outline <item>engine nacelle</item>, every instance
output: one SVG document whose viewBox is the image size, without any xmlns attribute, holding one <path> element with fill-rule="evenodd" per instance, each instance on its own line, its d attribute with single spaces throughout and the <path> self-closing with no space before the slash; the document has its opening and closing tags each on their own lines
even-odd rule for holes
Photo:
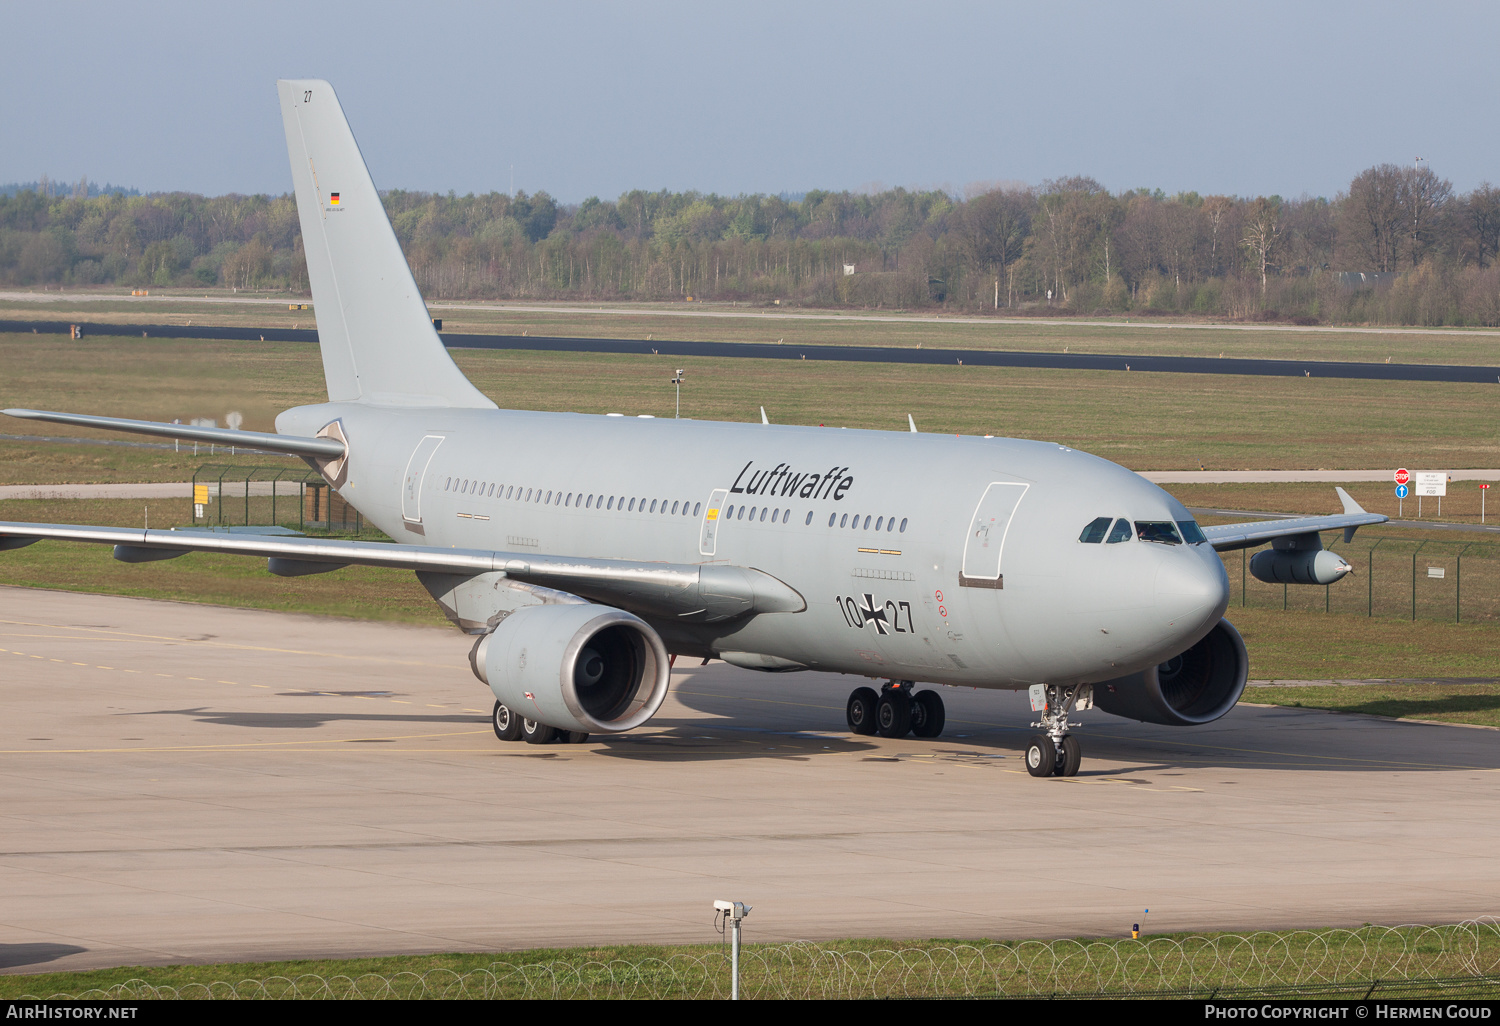
<svg viewBox="0 0 1500 1026">
<path fill-rule="evenodd" d="M 1152 723 L 1180 726 L 1208 723 L 1226 714 L 1238 701 L 1246 685 L 1249 659 L 1241 636 L 1228 620 L 1221 620 L 1206 636 L 1184 653 L 1145 671 L 1093 685 L 1094 705 L 1110 714 Z"/>
<path fill-rule="evenodd" d="M 666 697 L 669 680 L 669 657 L 658 634 L 640 618 L 622 610 L 592 604 L 532 605 L 515 610 L 476 643 L 470 657 L 475 675 L 488 684 L 496 699 L 521 716 L 559 729 L 598 733 L 622 732 L 642 725 L 654 715 Z"/>
<path fill-rule="evenodd" d="M 1249 572 L 1262 582 L 1328 585 L 1339 581 L 1354 569 L 1344 558 L 1326 549 L 1307 550 L 1268 549 L 1255 554 L 1249 561 Z"/>
</svg>

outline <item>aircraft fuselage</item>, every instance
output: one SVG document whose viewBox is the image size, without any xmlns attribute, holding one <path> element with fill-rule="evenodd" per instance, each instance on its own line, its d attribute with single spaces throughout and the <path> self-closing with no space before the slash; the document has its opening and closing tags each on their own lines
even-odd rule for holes
<svg viewBox="0 0 1500 1026">
<path fill-rule="evenodd" d="M 808 607 L 801 613 L 765 613 L 718 623 L 691 623 L 646 616 L 671 651 L 696 656 L 763 657 L 763 668 L 798 668 L 994 688 L 1105 681 L 1155 665 L 1192 646 L 1218 622 L 1228 602 L 1228 583 L 1220 559 L 1208 544 L 1080 543 L 1082 528 L 1099 517 L 1179 523 L 1193 519 L 1168 493 L 1116 464 L 1057 444 L 1014 439 L 500 410 L 383 407 L 362 403 L 331 403 L 289 410 L 277 419 L 279 432 L 310 435 L 337 419 L 350 450 L 338 492 L 396 541 L 436 546 L 689 564 L 719 563 L 760 569 L 800 592 Z"/>
</svg>

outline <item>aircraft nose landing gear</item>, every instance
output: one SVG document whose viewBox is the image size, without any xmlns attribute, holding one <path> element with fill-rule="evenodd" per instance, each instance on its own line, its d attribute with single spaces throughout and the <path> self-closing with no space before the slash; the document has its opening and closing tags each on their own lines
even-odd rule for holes
<svg viewBox="0 0 1500 1026">
<path fill-rule="evenodd" d="M 1031 725 L 1046 731 L 1031 738 L 1025 753 L 1025 760 L 1028 772 L 1035 777 L 1057 776 L 1070 777 L 1077 774 L 1081 760 L 1081 745 L 1068 731 L 1068 718 L 1071 711 L 1092 708 L 1092 685 L 1033 685 L 1030 690 L 1032 710 L 1041 714 L 1041 719 Z"/>
</svg>

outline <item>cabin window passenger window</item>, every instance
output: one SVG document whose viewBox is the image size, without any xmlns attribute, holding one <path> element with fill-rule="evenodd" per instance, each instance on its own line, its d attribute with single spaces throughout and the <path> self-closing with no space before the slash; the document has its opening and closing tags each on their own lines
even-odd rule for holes
<svg viewBox="0 0 1500 1026">
<path fill-rule="evenodd" d="M 1196 521 L 1190 520 L 1176 523 L 1184 539 L 1188 544 L 1199 544 L 1206 543 L 1207 539 Z"/>
<path fill-rule="evenodd" d="M 1080 543 L 1095 544 L 1103 542 L 1112 521 L 1110 517 L 1098 517 L 1085 526 L 1078 539 Z"/>
<path fill-rule="evenodd" d="M 1128 521 L 1122 518 L 1116 521 L 1106 540 L 1106 544 L 1111 544 L 1129 541 L 1133 537 L 1130 525 Z"/>
<path fill-rule="evenodd" d="M 650 505 L 649 512 L 654 513 L 656 512 L 657 500 L 652 500 Z"/>
<path fill-rule="evenodd" d="M 628 511 L 634 511 L 635 505 L 635 499 L 631 498 L 628 505 Z"/>
<path fill-rule="evenodd" d="M 695 503 L 693 509 L 693 515 L 698 516 L 701 510 L 701 503 Z"/>
<path fill-rule="evenodd" d="M 552 491 L 548 490 L 544 501 L 546 504 L 550 504 L 552 500 Z"/>
<path fill-rule="evenodd" d="M 744 517 L 746 508 L 742 504 L 739 508 L 736 519 L 742 520 Z"/>
<path fill-rule="evenodd" d="M 609 497 L 607 505 L 607 509 L 612 510 L 614 505 L 614 497 Z"/>
<path fill-rule="evenodd" d="M 1136 522 L 1135 526 L 1139 539 L 1146 542 L 1153 542 L 1167 544 L 1181 544 L 1181 539 L 1174 524 L 1170 522 Z"/>
<path fill-rule="evenodd" d="M 877 519 L 875 527 L 875 531 L 880 531 L 882 527 L 884 518 L 882 517 Z"/>
<path fill-rule="evenodd" d="M 771 522 L 774 524 L 778 522 L 780 511 L 775 509 L 772 514 Z"/>
<path fill-rule="evenodd" d="M 490 484 L 487 497 L 493 497 L 495 489 L 495 484 Z"/>
<path fill-rule="evenodd" d="M 672 515 L 676 515 L 678 513 L 679 503 L 678 501 L 673 501 L 670 511 Z"/>
<path fill-rule="evenodd" d="M 835 526 L 835 522 L 837 517 L 837 513 L 831 513 L 829 519 L 828 526 L 831 528 Z M 811 510 L 808 516 L 811 517 Z"/>
<path fill-rule="evenodd" d="M 891 532 L 894 528 L 896 522 L 894 517 L 888 518 L 886 529 L 887 533 Z"/>
<path fill-rule="evenodd" d="M 594 502 L 594 497 L 590 495 L 586 497 L 586 508 L 592 509 Z"/>
<path fill-rule="evenodd" d="M 871 517 L 867 515 L 864 519 L 863 529 L 868 530 L 870 526 Z"/>
<path fill-rule="evenodd" d="M 765 521 L 769 508 L 762 508 L 759 518 L 761 522 Z"/>
<path fill-rule="evenodd" d="M 900 525 L 900 530 L 903 534 L 907 527 L 908 522 L 907 518 L 903 518 Z"/>
<path fill-rule="evenodd" d="M 445 483 L 445 491 L 450 490 L 452 481 L 450 476 Z"/>
<path fill-rule="evenodd" d="M 839 527 L 842 528 L 847 525 L 848 515 L 846 514 L 840 518 Z"/>
</svg>

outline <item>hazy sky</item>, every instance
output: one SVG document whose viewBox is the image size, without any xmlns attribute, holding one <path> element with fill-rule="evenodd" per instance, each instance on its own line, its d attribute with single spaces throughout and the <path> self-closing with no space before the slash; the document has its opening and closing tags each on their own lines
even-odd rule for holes
<svg viewBox="0 0 1500 1026">
<path fill-rule="evenodd" d="M 1495 111 L 1500 5 L 1481 3 L 944 3 L 491 3 L 20 4 L 4 3 L 5 59 L 0 65 L 0 182 L 87 177 L 150 190 L 286 192 L 290 179 L 273 82 L 276 77 L 321 77 L 333 82 L 379 187 L 466 192 L 508 189 L 545 190 L 565 201 L 666 187 L 732 194 L 901 185 L 961 189 L 968 183 L 1091 174 L 1113 190 L 1142 186 L 1237 194 L 1334 195 L 1365 166 L 1423 158 L 1461 192 L 1500 176 L 1500 134 Z"/>
</svg>

